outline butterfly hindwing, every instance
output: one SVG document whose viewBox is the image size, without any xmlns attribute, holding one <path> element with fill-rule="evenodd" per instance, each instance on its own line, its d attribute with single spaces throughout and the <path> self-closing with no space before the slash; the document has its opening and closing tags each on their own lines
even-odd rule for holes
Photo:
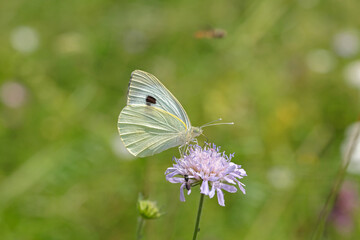
<svg viewBox="0 0 360 240">
<path fill-rule="evenodd" d="M 120 136 L 128 150 L 134 155 L 140 157 L 150 156 L 163 151 L 169 148 L 183 144 L 183 133 L 186 133 L 187 128 L 184 122 L 174 115 L 156 107 L 145 105 L 128 105 L 120 112 L 118 123 L 118 128 Z"/>
<path fill-rule="evenodd" d="M 175 116 L 185 123 L 185 124 L 189 129 L 191 126 L 190 121 L 185 111 L 179 102 L 170 92 L 156 77 L 151 74 L 138 70 L 132 72 L 128 90 L 127 105 L 133 105 L 152 106 L 165 111 Z"/>
</svg>

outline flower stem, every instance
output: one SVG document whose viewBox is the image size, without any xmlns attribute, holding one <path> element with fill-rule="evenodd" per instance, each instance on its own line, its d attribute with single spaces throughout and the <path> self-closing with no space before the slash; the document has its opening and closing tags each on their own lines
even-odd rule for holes
<svg viewBox="0 0 360 240">
<path fill-rule="evenodd" d="M 144 218 L 140 216 L 138 219 L 137 230 L 136 238 L 137 240 L 141 240 L 143 235 L 142 234 L 144 223 Z"/>
<path fill-rule="evenodd" d="M 205 196 L 204 194 L 200 194 L 200 199 L 198 211 L 197 216 L 194 232 L 193 236 L 193 240 L 196 240 L 198 232 L 200 231 L 199 226 L 200 220 L 202 209 L 204 197 Z"/>
<path fill-rule="evenodd" d="M 312 239 L 317 240 L 321 238 L 323 234 L 326 222 L 326 221 L 333 206 L 337 195 L 344 180 L 346 173 L 346 171 L 349 165 L 354 152 L 358 142 L 358 140 L 360 136 L 360 123 L 357 123 L 357 128 L 355 131 L 355 135 L 351 142 L 350 143 L 349 148 L 345 156 L 344 162 L 337 175 L 337 178 L 328 197 L 327 198 L 320 215 L 315 232 Z"/>
</svg>

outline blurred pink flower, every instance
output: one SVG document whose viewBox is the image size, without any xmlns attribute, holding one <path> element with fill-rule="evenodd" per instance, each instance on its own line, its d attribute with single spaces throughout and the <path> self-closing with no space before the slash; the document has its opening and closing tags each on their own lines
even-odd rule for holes
<svg viewBox="0 0 360 240">
<path fill-rule="evenodd" d="M 359 201 L 358 195 L 357 188 L 355 184 L 347 180 L 342 186 L 341 190 L 340 190 L 330 216 L 329 219 L 332 222 L 339 233 L 346 234 L 350 233 L 353 229 L 354 225 L 354 218 L 353 214 L 354 210 L 358 207 Z"/>
</svg>

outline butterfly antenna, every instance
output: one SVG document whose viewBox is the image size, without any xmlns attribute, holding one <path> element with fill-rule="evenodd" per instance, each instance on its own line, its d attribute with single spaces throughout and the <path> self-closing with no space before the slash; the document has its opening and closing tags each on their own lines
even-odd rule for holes
<svg viewBox="0 0 360 240">
<path fill-rule="evenodd" d="M 219 119 L 212 121 L 203 125 L 204 126 L 209 125 L 207 124 L 211 124 L 218 121 L 222 121 L 222 118 L 219 118 Z"/>
<path fill-rule="evenodd" d="M 216 123 L 214 122 L 222 121 L 222 118 L 219 118 L 219 119 L 212 121 L 200 127 L 201 128 L 207 127 L 209 126 L 222 125 L 226 124 L 227 125 L 233 125 L 234 123 L 235 122 L 220 123 Z"/>
</svg>

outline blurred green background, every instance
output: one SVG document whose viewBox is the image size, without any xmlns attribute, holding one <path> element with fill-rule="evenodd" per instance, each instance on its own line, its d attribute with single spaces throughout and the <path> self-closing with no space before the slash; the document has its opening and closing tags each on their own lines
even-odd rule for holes
<svg viewBox="0 0 360 240">
<path fill-rule="evenodd" d="M 158 77 L 184 106 L 194 126 L 198 126 L 221 117 L 226 121 L 235 121 L 235 126 L 218 126 L 205 129 L 206 136 L 228 153 L 235 152 L 234 162 L 243 166 L 249 175 L 243 181 L 246 185 L 247 194 L 225 194 L 225 208 L 218 205 L 217 200 L 205 198 L 199 239 L 215 240 L 220 239 L 309 239 L 313 232 L 321 209 L 332 186 L 342 159 L 341 147 L 346 136 L 345 131 L 358 118 L 360 81 L 359 18 L 360 0 L 299 0 L 295 1 L 277 0 L 172 1 L 50 0 L 15 1 L 1 1 L 0 21 L 0 239 L 78 239 L 95 240 L 134 239 L 137 219 L 136 203 L 139 191 L 158 203 L 165 214 L 160 219 L 147 222 L 145 228 L 146 239 L 191 239 L 199 197 L 199 190 L 195 187 L 185 203 L 179 202 L 179 186 L 165 181 L 164 171 L 172 164 L 172 155 L 179 155 L 176 148 L 146 159 L 136 159 L 129 156 L 121 144 L 117 131 L 117 117 L 126 102 L 126 91 L 131 72 L 136 69 L 147 71 Z M 360 214 L 358 192 L 359 169 L 354 169 L 347 177 L 347 194 L 333 212 L 326 226 L 324 239 L 360 239 Z M 220 39 L 198 39 L 193 36 L 196 31 L 213 28 L 226 29 L 227 37 Z"/>
</svg>

